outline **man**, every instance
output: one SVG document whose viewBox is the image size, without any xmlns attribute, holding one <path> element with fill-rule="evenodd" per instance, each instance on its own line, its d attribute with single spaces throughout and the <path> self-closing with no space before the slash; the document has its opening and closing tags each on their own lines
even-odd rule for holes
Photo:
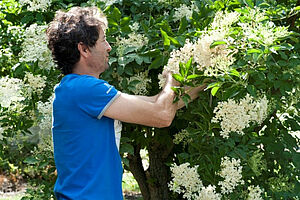
<svg viewBox="0 0 300 200">
<path fill-rule="evenodd" d="M 130 95 L 119 92 L 105 81 L 98 79 L 100 74 L 108 68 L 108 59 L 111 48 L 105 37 L 105 30 L 107 26 L 107 21 L 97 8 L 82 8 L 76 7 L 67 12 L 58 11 L 54 19 L 47 30 L 48 41 L 53 57 L 59 68 L 65 76 L 55 90 L 55 98 L 53 104 L 53 130 L 54 156 L 58 175 L 54 190 L 56 196 L 58 200 L 72 199 L 77 200 L 116 200 L 123 199 L 121 186 L 122 178 L 122 168 L 120 156 L 115 142 L 114 127 L 114 120 L 156 127 L 166 127 L 170 125 L 177 109 L 178 105 L 173 103 L 174 93 L 171 88 L 175 83 L 170 73 L 165 73 L 167 77 L 166 85 L 160 94 L 150 97 Z M 192 94 L 193 99 L 197 96 L 199 89 Z"/>
</svg>

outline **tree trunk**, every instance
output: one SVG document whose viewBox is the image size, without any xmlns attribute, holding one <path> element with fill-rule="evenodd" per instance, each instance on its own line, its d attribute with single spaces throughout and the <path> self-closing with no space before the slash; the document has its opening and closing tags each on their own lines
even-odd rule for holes
<svg viewBox="0 0 300 200">
<path fill-rule="evenodd" d="M 174 145 L 170 146 L 158 143 L 160 142 L 153 140 L 151 146 L 150 144 L 148 149 L 149 157 L 149 167 L 147 171 L 145 171 L 142 164 L 142 160 L 140 156 L 140 147 L 135 145 L 134 146 L 134 155 L 128 155 L 129 164 L 129 168 L 138 183 L 139 186 L 144 199 L 145 200 L 169 200 L 168 180 L 169 182 L 169 169 L 165 164 L 166 160 L 172 149 Z"/>
</svg>

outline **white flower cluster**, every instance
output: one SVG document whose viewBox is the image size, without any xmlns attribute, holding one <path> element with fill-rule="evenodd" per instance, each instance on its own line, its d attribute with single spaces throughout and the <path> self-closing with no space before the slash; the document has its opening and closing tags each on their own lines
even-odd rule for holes
<svg viewBox="0 0 300 200">
<path fill-rule="evenodd" d="M 173 21 L 175 22 L 180 20 L 184 17 L 186 17 L 187 21 L 188 20 L 191 18 L 194 11 L 197 12 L 199 12 L 199 9 L 198 8 L 194 3 L 193 1 L 190 6 L 188 6 L 185 4 L 181 4 L 179 8 L 175 8 L 175 12 L 173 17 Z"/>
<path fill-rule="evenodd" d="M 54 67 L 55 65 L 52 58 L 51 52 L 48 48 L 47 45 L 47 41 L 45 31 L 47 27 L 46 25 L 42 25 L 32 24 L 31 26 L 26 29 L 24 34 L 25 38 L 23 44 L 22 43 L 22 48 L 20 60 L 22 62 L 34 62 L 38 61 L 38 64 L 40 68 L 44 69 L 48 69 L 48 70 Z"/>
<path fill-rule="evenodd" d="M 170 55 L 170 60 L 169 58 L 167 65 L 163 68 L 170 72 L 178 74 L 179 72 L 179 64 L 182 63 L 187 63 L 192 56 L 194 56 L 194 49 L 195 47 L 193 43 L 191 43 L 187 38 L 185 45 L 181 48 L 178 50 L 173 50 Z"/>
<path fill-rule="evenodd" d="M 17 107 L 19 102 L 24 100 L 23 91 L 24 85 L 22 81 L 22 80 L 15 78 L 10 78 L 7 76 L 5 77 L 1 77 L 0 80 L 0 103 L 1 107 L 8 108 L 13 105 L 14 105 L 14 108 L 16 105 Z"/>
<path fill-rule="evenodd" d="M 199 175 L 197 171 L 198 166 L 190 167 L 189 168 L 190 164 L 189 163 L 185 163 L 178 166 L 175 163 L 171 168 L 172 175 L 172 179 L 171 181 L 168 185 L 171 191 L 173 191 L 180 194 L 183 194 L 183 197 L 189 199 L 189 200 L 194 198 L 192 198 L 194 194 L 194 193 L 198 192 L 203 186 L 202 182 Z"/>
<path fill-rule="evenodd" d="M 216 193 L 216 187 L 214 186 L 209 185 L 209 186 L 201 188 L 201 190 L 198 195 L 195 195 L 194 199 L 197 200 L 221 200 L 222 197 L 221 194 Z"/>
<path fill-rule="evenodd" d="M 128 82 L 130 85 L 130 82 L 135 81 L 139 81 L 135 86 L 134 94 L 139 95 L 146 95 L 148 91 L 147 90 L 147 86 L 150 82 L 151 84 L 151 80 L 152 79 L 148 78 L 148 71 L 144 71 L 146 72 L 141 72 L 136 75 L 129 78 Z"/>
<path fill-rule="evenodd" d="M 165 69 L 174 73 L 179 73 L 179 62 L 186 63 L 193 56 L 193 64 L 197 63 L 197 67 L 200 71 L 204 71 L 205 76 L 217 76 L 222 75 L 226 72 L 230 70 L 230 66 L 234 63 L 235 60 L 234 55 L 236 51 L 228 49 L 228 45 L 231 43 L 232 39 L 228 35 L 229 31 L 229 27 L 234 23 L 238 21 L 240 15 L 236 12 L 230 13 L 217 12 L 214 20 L 211 26 L 211 30 L 206 30 L 198 40 L 194 43 L 187 40 L 184 46 L 178 50 L 173 50 L 170 55 L 168 62 L 164 69 Z M 218 45 L 212 48 L 211 49 L 211 45 L 216 41 L 225 41 L 227 44 Z M 158 78 L 161 80 L 162 76 Z"/>
<path fill-rule="evenodd" d="M 129 34 L 128 33 L 128 38 L 116 38 L 117 54 L 120 57 L 122 57 L 124 53 L 123 53 L 125 48 L 128 47 L 135 47 L 138 49 L 142 48 L 143 46 L 148 44 L 148 40 L 149 41 L 147 37 L 141 34 L 140 34 L 133 32 Z M 132 27 L 135 28 L 137 27 Z"/>
<path fill-rule="evenodd" d="M 251 122 L 258 123 L 256 124 L 261 124 L 267 116 L 268 106 L 268 101 L 265 95 L 262 98 L 255 101 L 253 97 L 248 94 L 238 102 L 232 99 L 228 99 L 228 101 L 220 102 L 218 104 L 214 109 L 215 117 L 213 117 L 212 122 L 216 123 L 220 123 L 222 131 L 221 132 L 221 136 L 224 138 L 228 138 L 230 132 L 236 132 L 239 134 L 243 135 L 243 129 L 249 127 Z"/>
<path fill-rule="evenodd" d="M 259 186 L 255 186 L 257 187 L 251 185 L 251 186 L 248 187 L 249 193 L 247 200 L 263 200 L 263 198 L 261 196 L 263 192 L 262 188 L 261 190 Z"/>
<path fill-rule="evenodd" d="M 32 11 L 38 11 L 38 10 L 42 11 L 46 11 L 47 9 L 47 8 L 51 6 L 52 0 L 19 0 L 19 1 L 22 6 L 27 5 L 28 5 L 27 10 Z"/>
<path fill-rule="evenodd" d="M 131 25 L 129 25 L 130 28 L 132 32 L 137 32 L 139 28 L 139 24 L 136 22 L 135 22 Z"/>
<path fill-rule="evenodd" d="M 185 144 L 188 143 L 192 142 L 192 140 L 193 139 L 189 138 L 189 134 L 187 130 L 185 129 L 180 132 L 174 135 L 174 139 L 173 140 L 174 144 L 178 144 L 182 142 Z"/>
<path fill-rule="evenodd" d="M 33 92 L 37 94 L 37 95 L 41 95 L 43 92 L 43 90 L 46 85 L 46 83 L 47 77 L 39 75 L 34 76 L 33 74 L 29 72 L 25 72 L 25 75 L 24 80 L 27 84 L 27 91 L 30 95 Z"/>
<path fill-rule="evenodd" d="M 41 116 L 39 124 L 39 126 L 41 129 L 42 130 L 50 130 L 52 127 L 52 111 L 53 107 L 52 103 L 54 98 L 54 94 L 53 96 L 51 96 L 47 102 L 43 102 L 39 101 L 37 107 L 38 111 Z"/>
<path fill-rule="evenodd" d="M 172 176 L 172 180 L 168 185 L 168 186 L 172 192 L 173 191 L 180 194 L 183 194 L 183 197 L 189 200 L 193 199 L 194 200 L 221 200 L 221 194 L 216 193 L 216 187 L 210 185 L 206 187 L 204 186 L 203 185 L 199 175 L 197 171 L 198 166 L 190 167 L 190 163 L 185 163 L 178 166 L 175 163 L 171 168 Z"/>
<path fill-rule="evenodd" d="M 288 36 L 290 33 L 287 27 L 276 27 L 274 23 L 272 22 L 262 22 L 265 18 L 265 12 L 257 8 L 257 9 L 249 11 L 249 12 L 246 16 L 247 18 L 251 20 L 252 21 L 241 23 L 238 24 L 242 27 L 244 36 L 246 36 L 245 39 L 249 40 L 249 42 L 253 41 L 261 43 L 265 45 L 266 46 L 270 46 L 275 43 L 274 42 L 280 38 Z"/>
<path fill-rule="evenodd" d="M 225 157 L 222 158 L 221 165 L 221 170 L 219 173 L 220 176 L 226 180 L 222 181 L 221 181 L 217 184 L 221 186 L 221 193 L 224 194 L 228 194 L 232 192 L 235 188 L 237 186 L 240 184 L 244 184 L 244 182 L 242 179 L 242 166 L 240 166 L 240 159 L 238 159 L 232 158 L 230 161 L 230 158 L 225 156 Z"/>
</svg>

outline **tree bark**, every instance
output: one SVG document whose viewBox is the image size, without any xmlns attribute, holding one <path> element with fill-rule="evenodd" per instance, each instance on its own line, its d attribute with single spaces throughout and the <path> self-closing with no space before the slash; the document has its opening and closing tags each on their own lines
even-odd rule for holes
<svg viewBox="0 0 300 200">
<path fill-rule="evenodd" d="M 138 183 L 140 189 L 144 200 L 150 200 L 150 193 L 148 187 L 146 175 L 142 164 L 142 160 L 140 154 L 140 147 L 138 146 L 134 146 L 134 155 L 128 155 L 129 164 L 129 168 L 131 172 L 135 178 Z"/>
<path fill-rule="evenodd" d="M 169 200 L 168 180 L 169 182 L 169 168 L 165 164 L 166 160 L 173 148 L 173 145 L 169 146 L 161 144 L 153 139 L 151 143 L 148 147 L 149 159 L 149 167 L 147 171 L 145 171 L 142 164 L 142 160 L 140 154 L 140 147 L 135 145 L 134 146 L 134 155 L 128 155 L 129 164 L 129 168 L 139 185 L 144 200 Z"/>
</svg>

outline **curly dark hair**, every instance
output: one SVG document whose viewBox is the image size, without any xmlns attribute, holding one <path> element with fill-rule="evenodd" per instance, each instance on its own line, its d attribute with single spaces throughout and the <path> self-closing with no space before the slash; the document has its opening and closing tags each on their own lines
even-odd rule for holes
<svg viewBox="0 0 300 200">
<path fill-rule="evenodd" d="M 80 53 L 77 46 L 81 42 L 85 45 L 89 47 L 93 47 L 98 39 L 99 35 L 100 27 L 104 32 L 107 27 L 107 20 L 103 13 L 96 7 L 83 8 L 79 7 L 73 7 L 67 12 L 57 11 L 54 19 L 50 24 L 47 30 L 48 42 L 48 46 L 52 53 L 53 58 L 59 70 L 65 75 L 72 73 L 75 64 L 79 61 L 80 57 Z"/>
</svg>

